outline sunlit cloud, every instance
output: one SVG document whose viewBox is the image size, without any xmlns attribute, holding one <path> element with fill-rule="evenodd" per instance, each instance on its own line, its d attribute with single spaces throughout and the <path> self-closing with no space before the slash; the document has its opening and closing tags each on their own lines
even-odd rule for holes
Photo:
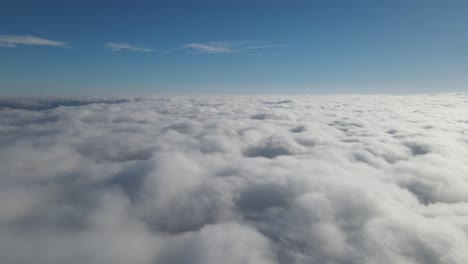
<svg viewBox="0 0 468 264">
<path fill-rule="evenodd" d="M 468 93 L 407 96 L 370 95 L 290 96 L 193 96 L 80 98 L 0 98 L 0 259 L 0 263 L 33 263 L 37 264 L 80 263 L 148 263 L 231 263 L 264 264 L 309 263 L 467 263 L 468 234 L 468 165 L 466 100 Z"/>
</svg>

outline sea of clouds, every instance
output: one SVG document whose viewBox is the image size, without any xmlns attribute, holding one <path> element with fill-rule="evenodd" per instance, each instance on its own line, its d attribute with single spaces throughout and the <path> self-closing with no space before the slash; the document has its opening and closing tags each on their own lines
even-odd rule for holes
<svg viewBox="0 0 468 264">
<path fill-rule="evenodd" d="M 70 264 L 231 263 L 403 264 L 416 263 L 468 263 L 468 93 L 401 96 L 244 96 L 53 99 L 4 98 L 0 100 L 0 263 Z"/>
</svg>

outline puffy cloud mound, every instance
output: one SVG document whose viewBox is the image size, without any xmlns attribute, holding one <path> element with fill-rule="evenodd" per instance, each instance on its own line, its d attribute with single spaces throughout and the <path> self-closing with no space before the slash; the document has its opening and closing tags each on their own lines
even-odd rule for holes
<svg viewBox="0 0 468 264">
<path fill-rule="evenodd" d="M 468 93 L 409 96 L 351 96 L 189 97 L 28 99 L 2 98 L 0 102 L 0 263 L 113 263 L 326 263 L 330 264 L 391 263 L 468 263 Z"/>
</svg>

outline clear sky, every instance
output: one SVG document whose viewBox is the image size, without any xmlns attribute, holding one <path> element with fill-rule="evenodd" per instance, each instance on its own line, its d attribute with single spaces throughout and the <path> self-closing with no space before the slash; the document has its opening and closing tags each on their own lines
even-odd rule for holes
<svg viewBox="0 0 468 264">
<path fill-rule="evenodd" d="M 110 95 L 133 94 L 279 94 L 368 93 L 410 93 L 464 91 L 468 90 L 468 0 L 401 0 L 256 1 L 229 0 L 203 1 L 42 1 L 2 0 L 0 4 L 0 95 Z"/>
</svg>

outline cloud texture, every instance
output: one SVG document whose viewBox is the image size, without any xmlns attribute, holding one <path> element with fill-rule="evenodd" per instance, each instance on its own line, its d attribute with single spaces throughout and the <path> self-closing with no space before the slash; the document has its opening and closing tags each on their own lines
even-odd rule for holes
<svg viewBox="0 0 468 264">
<path fill-rule="evenodd" d="M 109 42 L 104 45 L 105 48 L 110 50 L 113 51 L 121 51 L 126 50 L 140 52 L 151 52 L 155 50 L 153 49 L 142 47 L 136 46 L 125 43 L 119 43 Z"/>
<path fill-rule="evenodd" d="M 262 263 L 402 263 L 468 263 L 468 93 L 409 96 L 188 97 L 121 98 L 117 99 L 44 99 L 38 100 L 2 99 L 0 109 L 0 263 L 7 263 Z"/>
<path fill-rule="evenodd" d="M 67 42 L 52 40 L 38 37 L 29 35 L 0 35 L 0 47 L 6 47 L 13 48 L 19 45 L 47 46 L 65 48 L 69 47 Z"/>
<path fill-rule="evenodd" d="M 281 44 L 274 44 L 269 42 L 259 41 L 217 41 L 219 42 L 196 43 L 189 43 L 182 46 L 179 48 L 187 51 L 191 53 L 227 53 L 242 52 L 252 50 L 267 49 L 282 48 L 287 47 L 287 45 Z"/>
</svg>

